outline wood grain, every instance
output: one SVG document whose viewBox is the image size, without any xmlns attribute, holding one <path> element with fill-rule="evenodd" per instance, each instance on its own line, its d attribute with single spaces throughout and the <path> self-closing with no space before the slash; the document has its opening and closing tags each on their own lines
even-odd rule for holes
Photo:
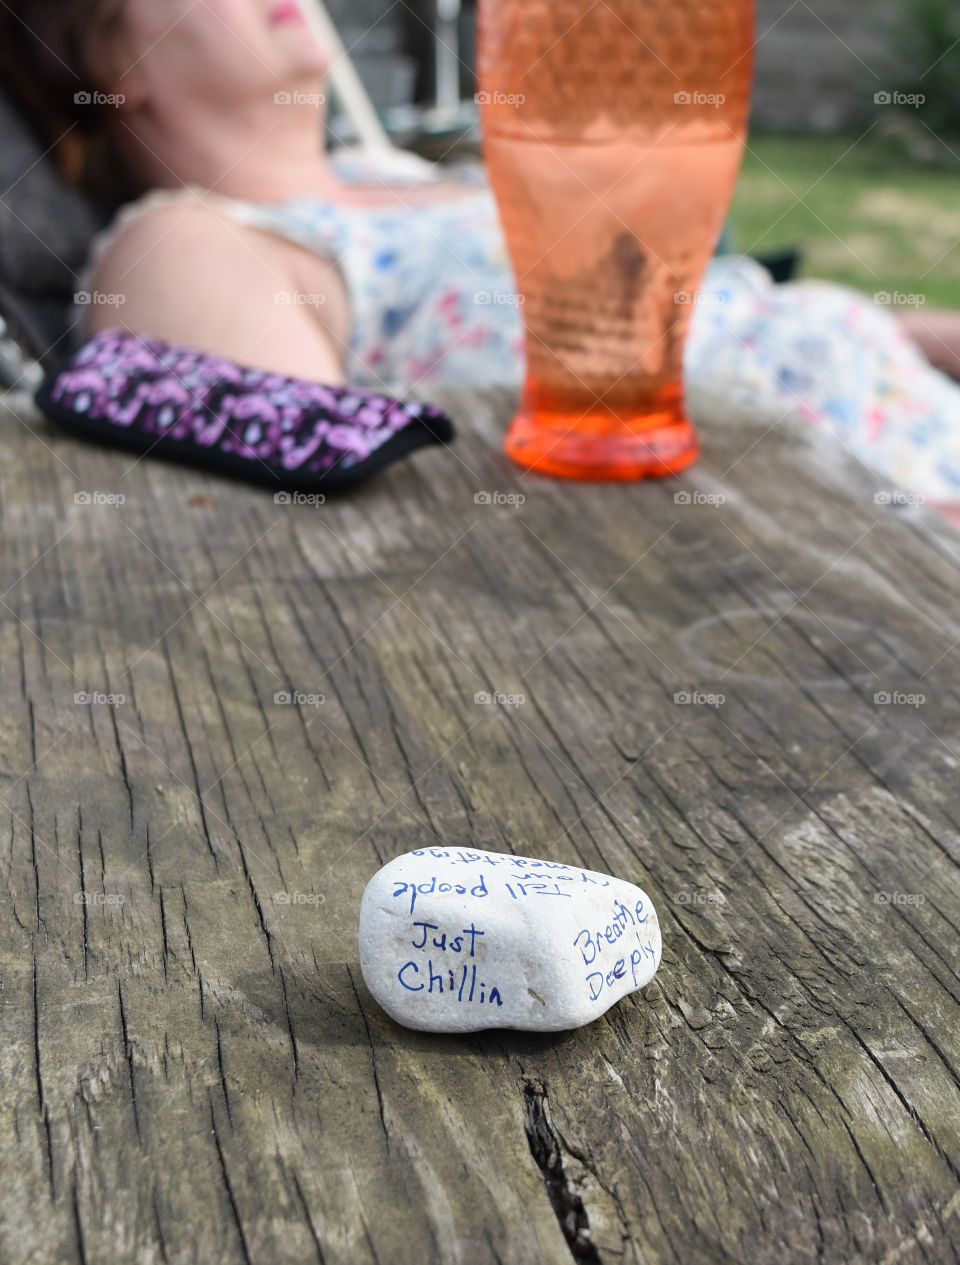
<svg viewBox="0 0 960 1265">
<path fill-rule="evenodd" d="M 357 494 L 316 507 L 275 505 L 269 494 L 68 441 L 17 404 L 0 414 L 0 1262 L 80 1265 L 526 1263 L 952 1262 L 960 1258 L 960 1034 L 958 923 L 958 536 L 921 512 L 875 503 L 876 483 L 837 450 L 772 420 L 704 426 L 705 457 L 684 480 L 616 488 L 544 481 L 509 468 L 497 449 L 510 399 L 496 393 L 447 397 L 462 430 L 454 450 L 421 453 Z M 450 1039 L 401 1030 L 373 1004 L 359 974 L 355 927 L 363 885 L 384 860 L 432 841 L 525 852 L 613 872 L 646 887 L 662 916 L 665 958 L 653 983 L 586 1029 L 556 1037 L 501 1033 Z M 474 697 L 499 692 L 525 701 L 485 705 Z"/>
</svg>

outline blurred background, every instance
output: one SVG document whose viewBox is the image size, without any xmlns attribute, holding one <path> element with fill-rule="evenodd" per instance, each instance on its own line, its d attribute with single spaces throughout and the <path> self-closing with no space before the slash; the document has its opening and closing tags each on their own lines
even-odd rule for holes
<svg viewBox="0 0 960 1265">
<path fill-rule="evenodd" d="M 889 297 L 892 305 L 929 304 L 960 308 L 960 2 L 949 0 L 758 0 L 757 72 L 752 132 L 728 232 L 731 249 L 789 262 L 795 250 L 800 275 L 830 279 Z M 458 156 L 476 144 L 473 99 L 476 0 L 411 0 L 391 6 L 383 0 L 329 0 L 328 6 L 365 84 L 396 140 L 432 158 Z M 347 120 L 333 116 L 331 130 L 349 140 Z"/>
<path fill-rule="evenodd" d="M 921 308 L 960 308 L 960 0 L 758 0 L 756 83 L 752 129 L 725 241 L 727 249 L 761 258 L 781 281 L 797 276 L 831 280 L 857 288 L 905 316 Z M 327 0 L 328 8 L 360 77 L 394 141 L 430 159 L 453 160 L 479 154 L 479 136 L 474 92 L 476 0 Z M 6 102 L 0 85 L 0 383 L 18 380 L 18 362 L 5 331 L 38 353 L 61 338 L 74 291 L 94 233 L 110 217 L 60 181 L 40 146 Z M 334 101 L 329 127 L 332 142 L 355 140 L 349 121 Z"/>
</svg>

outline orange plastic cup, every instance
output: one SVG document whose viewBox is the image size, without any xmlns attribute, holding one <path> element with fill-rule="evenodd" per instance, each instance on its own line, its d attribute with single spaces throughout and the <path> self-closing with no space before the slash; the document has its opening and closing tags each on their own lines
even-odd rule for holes
<svg viewBox="0 0 960 1265">
<path fill-rule="evenodd" d="M 752 80 L 753 0 L 672 0 L 669 5 L 646 0 L 480 0 L 479 71 L 485 154 L 516 276 L 527 337 L 527 373 L 522 402 L 506 436 L 506 452 L 519 464 L 545 474 L 585 479 L 626 480 L 674 474 L 696 460 L 700 445 L 684 406 L 683 353 L 700 282 L 724 225 L 742 156 Z"/>
</svg>

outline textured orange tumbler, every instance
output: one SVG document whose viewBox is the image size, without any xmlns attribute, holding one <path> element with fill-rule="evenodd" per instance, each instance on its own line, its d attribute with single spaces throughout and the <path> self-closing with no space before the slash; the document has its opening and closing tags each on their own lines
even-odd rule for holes
<svg viewBox="0 0 960 1265">
<path fill-rule="evenodd" d="M 753 0 L 479 0 L 479 83 L 486 157 L 521 297 L 527 337 L 527 375 L 521 406 L 509 429 L 505 449 L 516 462 L 545 474 L 597 480 L 626 480 L 676 473 L 698 456 L 697 436 L 684 408 L 683 351 L 696 294 L 726 218 L 743 150 L 752 82 L 754 23 Z"/>
</svg>

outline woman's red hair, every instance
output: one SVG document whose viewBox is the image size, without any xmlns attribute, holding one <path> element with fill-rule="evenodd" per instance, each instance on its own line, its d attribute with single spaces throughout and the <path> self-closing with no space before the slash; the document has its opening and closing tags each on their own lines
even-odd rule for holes
<svg viewBox="0 0 960 1265">
<path fill-rule="evenodd" d="M 0 5 L 0 88 L 17 108 L 67 180 L 105 202 L 118 202 L 129 192 L 127 176 L 111 142 L 108 111 L 91 100 L 101 87 L 92 71 L 90 54 L 98 39 L 105 40 L 121 17 L 124 0 L 12 0 Z"/>
</svg>

